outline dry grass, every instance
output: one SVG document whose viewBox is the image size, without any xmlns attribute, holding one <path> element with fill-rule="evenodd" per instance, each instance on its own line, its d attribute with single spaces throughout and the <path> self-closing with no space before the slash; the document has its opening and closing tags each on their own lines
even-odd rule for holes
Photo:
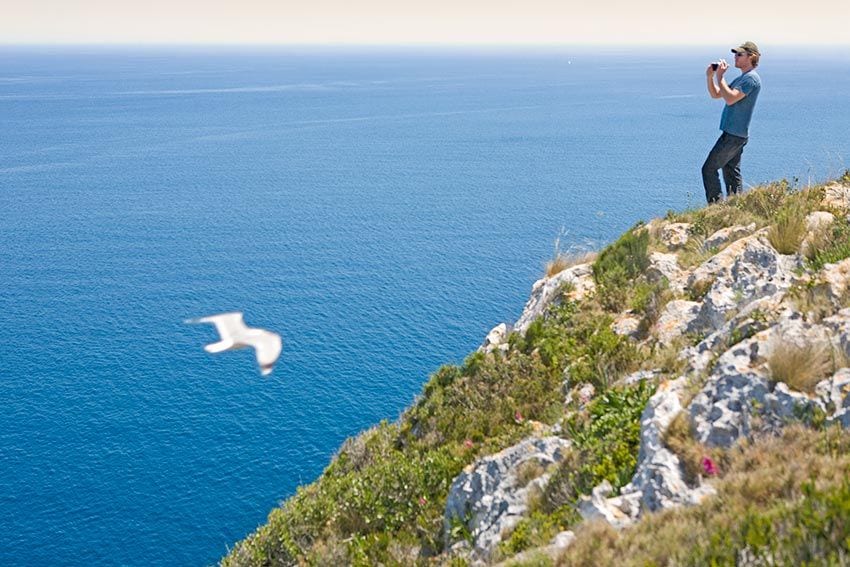
<svg viewBox="0 0 850 567">
<path fill-rule="evenodd" d="M 619 533 L 605 523 L 585 523 L 576 530 L 576 540 L 557 561 L 558 566 L 618 565 L 623 567 L 689 565 L 710 564 L 706 559 L 723 553 L 734 556 L 743 553 L 750 534 L 749 529 L 760 522 L 776 522 L 782 528 L 782 516 L 777 512 L 800 503 L 808 481 L 821 490 L 839 487 L 850 471 L 850 434 L 834 427 L 819 433 L 798 424 L 785 429 L 781 436 L 761 439 L 731 450 L 725 468 L 721 468 L 721 477 L 715 485 L 719 493 L 699 506 L 678 508 L 655 514 L 649 514 L 634 527 Z M 780 558 L 788 558 L 801 550 L 781 546 L 775 551 Z M 718 564 L 734 564 L 722 559 Z M 781 561 L 775 564 L 789 564 Z"/>
<path fill-rule="evenodd" d="M 776 338 L 767 362 L 772 382 L 785 382 L 793 390 L 813 393 L 816 384 L 833 373 L 835 369 L 832 345 L 825 341 L 816 341 L 808 342 L 802 346 Z"/>
<path fill-rule="evenodd" d="M 688 366 L 688 359 L 682 356 L 682 350 L 689 346 L 687 340 L 683 337 L 678 337 L 667 343 L 654 342 L 644 361 L 640 368 L 644 370 L 658 370 L 667 375 L 673 377 L 679 376 L 685 371 Z"/>
<path fill-rule="evenodd" d="M 781 254 L 793 254 L 797 253 L 803 240 L 807 233 L 806 216 L 807 210 L 795 207 L 786 207 L 777 214 L 775 223 L 771 225 L 768 231 L 767 237 L 772 246 Z"/>
<path fill-rule="evenodd" d="M 711 277 L 705 279 L 697 280 L 690 286 L 686 290 L 688 297 L 691 301 L 701 302 L 708 293 L 715 282 L 717 278 Z"/>
<path fill-rule="evenodd" d="M 578 265 L 593 262 L 596 258 L 597 252 L 571 252 L 567 253 L 557 252 L 553 259 L 547 262 L 545 266 L 545 273 L 546 277 L 552 277 L 565 270 L 571 267 Z"/>
<path fill-rule="evenodd" d="M 530 459 L 520 464 L 517 470 L 517 478 L 518 486 L 523 487 L 527 486 L 531 481 L 541 476 L 545 471 L 545 470 L 541 463 L 536 459 Z"/>
<path fill-rule="evenodd" d="M 689 268 L 700 265 L 715 255 L 721 250 L 716 247 L 708 247 L 706 244 L 706 236 L 701 234 L 693 234 L 685 245 L 683 250 L 678 254 L 678 262 L 681 267 L 685 268 Z"/>
</svg>

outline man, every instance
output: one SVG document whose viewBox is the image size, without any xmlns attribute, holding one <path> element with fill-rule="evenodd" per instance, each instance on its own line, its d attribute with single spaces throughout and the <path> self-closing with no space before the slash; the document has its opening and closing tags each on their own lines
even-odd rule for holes
<svg viewBox="0 0 850 567">
<path fill-rule="evenodd" d="M 723 110 L 720 127 L 722 133 L 709 154 L 702 168 L 702 177 L 708 203 L 715 203 L 723 197 L 717 169 L 722 169 L 728 197 L 742 191 L 742 181 L 740 163 L 743 150 L 748 141 L 748 129 L 761 86 L 761 79 L 754 69 L 758 66 L 760 54 L 756 44 L 748 41 L 731 50 L 734 55 L 734 65 L 743 73 L 728 85 L 724 77 L 729 66 L 725 60 L 710 64 L 706 69 L 707 85 L 710 96 L 715 99 L 722 98 L 726 105 Z"/>
</svg>

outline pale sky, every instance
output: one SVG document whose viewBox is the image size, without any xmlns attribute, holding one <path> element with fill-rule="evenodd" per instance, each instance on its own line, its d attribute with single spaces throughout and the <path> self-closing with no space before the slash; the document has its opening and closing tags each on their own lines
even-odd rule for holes
<svg viewBox="0 0 850 567">
<path fill-rule="evenodd" d="M 420 43 L 475 44 L 732 44 L 748 40 L 761 44 L 850 44 L 850 0 L 751 0 L 708 2 L 685 0 L 416 0 L 0 0 L 0 43 L 137 43 L 344 44 L 416 44 Z"/>
</svg>

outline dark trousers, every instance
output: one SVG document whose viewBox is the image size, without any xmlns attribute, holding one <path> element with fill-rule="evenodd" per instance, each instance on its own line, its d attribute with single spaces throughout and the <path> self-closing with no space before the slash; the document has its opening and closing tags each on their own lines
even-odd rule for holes
<svg viewBox="0 0 850 567">
<path fill-rule="evenodd" d="M 715 144 L 702 167 L 702 176 L 707 202 L 712 203 L 719 201 L 723 197 L 717 169 L 722 169 L 727 195 L 727 197 L 742 191 L 742 179 L 740 165 L 743 149 L 747 143 L 748 139 L 723 132 Z"/>
</svg>

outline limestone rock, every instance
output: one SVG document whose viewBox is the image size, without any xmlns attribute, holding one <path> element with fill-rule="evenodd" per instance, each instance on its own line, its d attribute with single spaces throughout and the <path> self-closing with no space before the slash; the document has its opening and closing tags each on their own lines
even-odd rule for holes
<svg viewBox="0 0 850 567">
<path fill-rule="evenodd" d="M 646 271 L 646 275 L 648 280 L 653 283 L 657 283 L 665 279 L 670 283 L 670 287 L 676 291 L 681 291 L 684 287 L 685 282 L 683 277 L 683 273 L 678 264 L 678 255 L 670 253 L 653 252 L 649 254 L 649 264 Z"/>
<path fill-rule="evenodd" d="M 784 291 L 770 296 L 754 300 L 744 307 L 724 325 L 708 335 L 694 347 L 688 347 L 682 351 L 682 356 L 688 360 L 690 369 L 696 372 L 702 372 L 706 370 L 710 363 L 734 344 L 752 336 L 772 325 L 777 318 L 782 309 L 782 301 L 785 296 Z"/>
<path fill-rule="evenodd" d="M 756 230 L 756 224 L 752 223 L 745 226 L 739 225 L 723 228 L 715 232 L 706 239 L 703 245 L 705 249 L 719 248 L 730 242 L 734 241 L 751 234 Z"/>
<path fill-rule="evenodd" d="M 684 300 L 673 300 L 666 304 L 654 327 L 653 332 L 658 341 L 665 344 L 682 335 L 686 332 L 698 315 L 701 307 L 701 303 Z"/>
<path fill-rule="evenodd" d="M 741 239 L 735 242 L 694 271 L 689 280 L 689 284 L 713 277 L 714 282 L 703 300 L 699 314 L 688 328 L 688 332 L 711 332 L 721 327 L 736 311 L 754 300 L 785 291 L 799 279 L 795 272 L 802 265 L 799 257 L 781 255 L 767 243 L 760 238 L 761 231 L 753 236 Z"/>
<path fill-rule="evenodd" d="M 482 346 L 477 350 L 487 353 L 497 350 L 506 351 L 508 348 L 507 338 L 510 332 L 510 331 L 506 323 L 501 323 L 492 329 L 488 334 Z"/>
<path fill-rule="evenodd" d="M 850 185 L 835 182 L 826 186 L 824 199 L 823 203 L 826 205 L 846 210 L 850 209 Z"/>
<path fill-rule="evenodd" d="M 501 540 L 502 533 L 514 527 L 527 512 L 527 498 L 532 487 L 543 489 L 548 482 L 550 474 L 546 472 L 523 486 L 518 475 L 521 465 L 534 460 L 543 468 L 562 460 L 570 443 L 559 437 L 536 438 L 532 437 L 491 456 L 485 457 L 468 466 L 452 483 L 444 511 L 444 530 L 447 548 L 451 547 L 451 522 L 464 522 L 472 536 L 473 554 L 477 559 L 489 560 L 492 552 Z"/>
<path fill-rule="evenodd" d="M 687 243 L 689 236 L 689 230 L 691 226 L 689 223 L 671 223 L 664 225 L 661 229 L 661 240 L 668 248 L 673 249 L 681 248 Z"/>
<path fill-rule="evenodd" d="M 592 276 L 592 269 L 590 264 L 580 264 L 562 271 L 549 278 L 543 278 L 533 284 L 531 296 L 525 306 L 522 314 L 514 326 L 515 331 L 524 334 L 535 319 L 543 314 L 547 306 L 558 297 L 558 293 L 562 285 L 569 284 L 575 286 L 572 295 L 572 299 L 579 300 L 596 288 Z"/>
<path fill-rule="evenodd" d="M 814 239 L 831 225 L 834 221 L 835 217 L 831 213 L 823 211 L 815 211 L 806 216 L 806 235 L 800 245 L 800 251 L 806 257 L 810 251 Z"/>
<path fill-rule="evenodd" d="M 837 308 L 841 306 L 848 294 L 848 285 L 850 285 L 850 257 L 839 262 L 826 265 L 819 274 L 819 278 L 824 284 L 827 296 L 832 305 Z"/>
<path fill-rule="evenodd" d="M 640 447 L 636 472 L 630 483 L 621 490 L 621 498 L 637 500 L 644 509 L 654 511 L 679 505 L 699 503 L 705 496 L 715 493 L 712 487 L 705 485 L 692 489 L 685 483 L 679 459 L 663 443 L 664 434 L 674 418 L 683 410 L 680 397 L 686 385 L 686 377 L 681 377 L 675 380 L 662 383 L 655 394 L 651 397 L 641 417 L 641 428 Z"/>
<path fill-rule="evenodd" d="M 581 496 L 579 504 L 579 512 L 585 520 L 603 519 L 613 527 L 619 529 L 630 526 L 637 518 L 640 512 L 640 499 L 638 493 L 617 497 L 609 497 L 614 492 L 611 484 L 606 480 L 592 490 L 592 496 Z"/>
<path fill-rule="evenodd" d="M 824 326 L 807 324 L 797 312 L 785 311 L 775 325 L 733 346 L 719 358 L 703 389 L 694 399 L 690 406 L 690 414 L 698 440 L 710 446 L 729 447 L 741 437 L 748 437 L 753 431 L 753 420 L 757 415 L 768 429 L 778 429 L 793 420 L 817 410 L 826 411 L 826 406 L 822 400 L 792 390 L 784 383 L 772 384 L 766 364 L 774 348 L 786 348 L 790 345 L 809 345 L 819 342 L 828 342 L 828 331 Z"/>
<path fill-rule="evenodd" d="M 835 410 L 835 414 L 844 413 L 844 410 L 850 409 L 850 397 L 847 396 L 850 391 L 850 368 L 841 368 L 831 377 L 819 383 L 816 390 L 825 407 Z"/>
<path fill-rule="evenodd" d="M 637 337 L 640 325 L 640 319 L 628 313 L 619 315 L 612 325 L 612 330 L 618 335 L 630 337 Z"/>
</svg>

